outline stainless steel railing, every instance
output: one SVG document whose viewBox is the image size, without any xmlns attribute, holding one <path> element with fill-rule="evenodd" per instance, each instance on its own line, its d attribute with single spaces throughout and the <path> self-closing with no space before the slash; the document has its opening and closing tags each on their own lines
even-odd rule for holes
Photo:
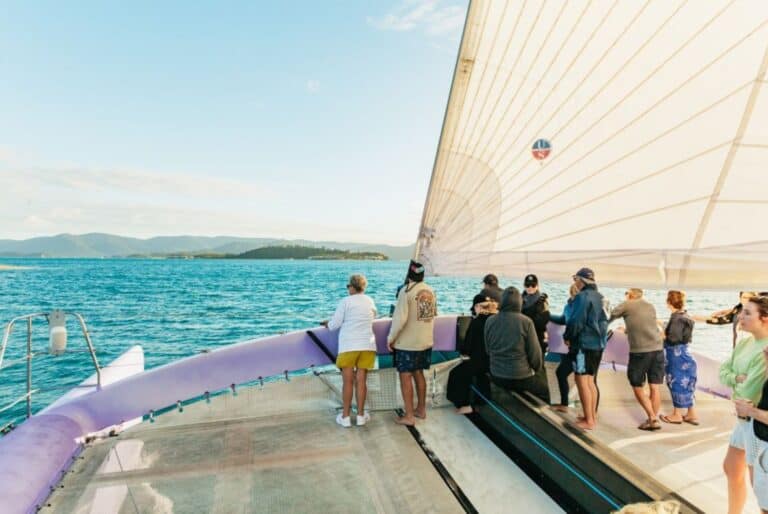
<svg viewBox="0 0 768 514">
<path fill-rule="evenodd" d="M 63 353 L 72 353 L 71 351 L 53 352 L 32 352 L 32 342 L 33 318 L 44 318 L 50 321 L 48 317 L 55 313 L 63 317 L 70 316 L 76 318 L 82 331 L 96 373 L 97 383 L 97 389 L 101 389 L 101 370 L 87 326 L 84 319 L 79 313 L 67 311 L 53 311 L 48 313 L 35 313 L 13 318 L 5 327 L 2 340 L 0 344 L 0 370 L 20 364 L 26 364 L 26 393 L 14 399 L 10 404 L 0 407 L 0 413 L 5 412 L 21 402 L 26 401 L 26 418 L 32 417 L 32 396 L 42 389 L 32 389 L 32 360 L 36 355 L 53 353 L 57 355 Z M 12 361 L 3 366 L 3 361 L 10 337 L 17 323 L 25 321 L 27 329 L 26 346 L 26 357 Z M 3 431 L 7 430 L 9 424 L 3 427 Z"/>
</svg>

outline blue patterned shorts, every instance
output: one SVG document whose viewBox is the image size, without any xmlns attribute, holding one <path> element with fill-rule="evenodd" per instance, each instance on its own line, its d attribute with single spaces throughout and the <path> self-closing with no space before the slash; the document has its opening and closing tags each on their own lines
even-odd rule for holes
<svg viewBox="0 0 768 514">
<path fill-rule="evenodd" d="M 425 370 L 430 369 L 432 348 L 424 350 L 418 351 L 398 350 L 397 348 L 394 353 L 394 366 L 398 372 L 412 372 L 418 370 Z"/>
</svg>

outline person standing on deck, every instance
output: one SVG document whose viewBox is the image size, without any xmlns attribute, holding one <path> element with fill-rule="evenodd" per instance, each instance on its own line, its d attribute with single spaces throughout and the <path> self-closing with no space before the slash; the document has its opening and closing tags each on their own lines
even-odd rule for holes
<svg viewBox="0 0 768 514">
<path fill-rule="evenodd" d="M 502 291 L 498 284 L 498 279 L 496 275 L 492 274 L 487 274 L 483 279 L 483 288 L 479 294 L 483 296 L 491 299 L 497 303 L 497 305 L 501 303 L 501 299 Z"/>
<path fill-rule="evenodd" d="M 556 370 L 556 374 L 561 400 L 560 405 L 554 405 L 553 409 L 562 412 L 568 412 L 570 387 L 569 386 L 568 378 L 573 372 L 573 354 L 570 347 L 567 354 L 561 354 L 561 359 Z M 565 306 L 561 315 L 556 315 L 550 314 L 550 321 L 555 324 L 562 325 L 567 325 L 568 318 L 570 319 L 573 307 L 573 301 L 575 297 L 579 292 L 579 288 L 576 283 L 572 283 L 569 289 L 569 298 Z M 599 406 L 599 396 L 596 400 L 596 411 Z"/>
<path fill-rule="evenodd" d="M 725 325 L 730 324 L 732 327 L 732 349 L 743 336 L 743 332 L 740 337 L 739 318 L 739 314 L 750 298 L 758 294 L 752 291 L 741 291 L 739 294 L 739 303 L 731 308 L 714 312 L 709 317 L 703 316 L 692 316 L 697 321 L 702 321 L 712 325 Z"/>
<path fill-rule="evenodd" d="M 433 289 L 423 282 L 425 270 L 423 264 L 410 260 L 406 286 L 399 291 L 388 338 L 388 346 L 394 355 L 394 367 L 398 370 L 405 409 L 405 415 L 396 419 L 396 423 L 411 426 L 415 424 L 415 418 L 426 419 L 426 381 L 423 370 L 430 368 L 434 321 L 437 314 L 436 299 Z M 414 381 L 418 400 L 415 409 L 413 403 Z"/>
<path fill-rule="evenodd" d="M 542 359 L 544 359 L 546 355 L 548 347 L 547 340 L 547 324 L 550 318 L 548 299 L 547 294 L 541 292 L 539 288 L 539 284 L 537 276 L 533 274 L 529 274 L 524 279 L 524 290 L 522 296 L 523 303 L 521 313 L 532 320 L 534 324 L 538 341 L 541 349 Z M 548 383 L 546 368 L 543 364 L 538 371 L 541 381 Z M 550 403 L 549 398 L 546 403 Z"/>
<path fill-rule="evenodd" d="M 768 348 L 768 296 L 752 296 L 744 306 L 739 315 L 739 322 L 743 330 L 751 334 L 737 343 L 730 358 L 721 365 L 719 372 L 721 383 L 733 389 L 732 398 L 736 401 L 742 400 L 752 405 L 757 404 L 760 399 L 762 386 L 766 376 L 766 362 L 761 353 Z M 737 514 L 742 512 L 746 499 L 747 491 L 745 467 L 749 470 L 749 476 L 752 478 L 756 455 L 755 441 L 751 433 L 750 419 L 745 414 L 736 414 L 739 416 L 729 442 L 729 446 L 723 464 L 728 483 L 728 492 L 729 514 Z"/>
<path fill-rule="evenodd" d="M 763 384 L 759 403 L 755 406 L 751 401 L 742 399 L 734 400 L 737 415 L 740 419 L 751 418 L 752 427 L 752 444 L 754 449 L 753 480 L 753 490 L 763 514 L 768 514 L 768 373 Z M 764 363 L 768 364 L 768 347 L 762 349 Z"/>
<path fill-rule="evenodd" d="M 339 353 L 335 364 L 341 371 L 343 381 L 342 394 L 342 412 L 337 415 L 336 422 L 345 428 L 351 426 L 350 413 L 354 389 L 357 402 L 356 425 L 361 426 L 371 419 L 369 413 L 365 412 L 365 404 L 367 392 L 366 376 L 368 370 L 374 369 L 376 357 L 376 344 L 372 327 L 377 311 L 373 300 L 364 293 L 368 281 L 362 274 L 353 274 L 346 285 L 349 296 L 342 299 L 331 319 L 320 323 L 331 330 L 340 329 L 338 340 Z"/>
<path fill-rule="evenodd" d="M 666 379 L 671 395 L 673 406 L 673 412 L 668 416 L 660 415 L 660 419 L 666 423 L 679 424 L 685 422 L 694 425 L 699 424 L 694 404 L 697 379 L 697 363 L 689 349 L 695 322 L 685 309 L 685 295 L 684 291 L 670 290 L 667 295 L 667 306 L 672 312 L 664 331 L 664 348 L 666 356 Z M 686 408 L 685 416 L 679 411 Z"/>
<path fill-rule="evenodd" d="M 665 372 L 665 361 L 662 340 L 658 325 L 655 307 L 643 298 L 643 290 L 636 288 L 632 288 L 625 292 L 626 300 L 611 310 L 609 323 L 619 318 L 623 318 L 629 343 L 629 360 L 627 368 L 627 375 L 636 399 L 645 412 L 647 419 L 637 428 L 641 430 L 652 431 L 661 429 L 658 417 L 661 404 L 660 387 L 663 383 Z M 649 396 L 645 392 L 646 380 L 649 385 Z"/>
<path fill-rule="evenodd" d="M 599 397 L 599 391 L 596 380 L 603 352 L 607 339 L 607 316 L 603 307 L 604 299 L 597 289 L 594 272 L 588 268 L 582 268 L 573 276 L 574 282 L 579 289 L 578 294 L 574 297 L 570 315 L 566 322 L 566 328 L 563 336 L 565 344 L 571 349 L 576 383 L 583 409 L 583 417 L 575 425 L 580 428 L 590 430 L 596 426 L 596 408 Z"/>
</svg>

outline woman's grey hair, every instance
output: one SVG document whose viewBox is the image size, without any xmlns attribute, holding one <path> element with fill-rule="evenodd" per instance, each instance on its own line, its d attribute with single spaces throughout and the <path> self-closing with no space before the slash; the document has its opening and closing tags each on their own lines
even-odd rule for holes
<svg viewBox="0 0 768 514">
<path fill-rule="evenodd" d="M 352 274 L 349 278 L 349 285 L 353 287 L 357 292 L 362 292 L 366 289 L 367 285 L 367 280 L 365 276 L 361 274 Z"/>
</svg>

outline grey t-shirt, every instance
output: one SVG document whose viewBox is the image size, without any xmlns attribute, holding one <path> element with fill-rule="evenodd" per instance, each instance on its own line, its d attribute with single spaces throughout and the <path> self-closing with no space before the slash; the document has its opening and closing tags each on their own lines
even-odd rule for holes
<svg viewBox="0 0 768 514">
<path fill-rule="evenodd" d="M 611 310 L 610 322 L 621 317 L 625 323 L 631 353 L 646 353 L 663 349 L 663 341 L 657 323 L 656 311 L 653 305 L 642 298 L 623 302 Z"/>
</svg>

